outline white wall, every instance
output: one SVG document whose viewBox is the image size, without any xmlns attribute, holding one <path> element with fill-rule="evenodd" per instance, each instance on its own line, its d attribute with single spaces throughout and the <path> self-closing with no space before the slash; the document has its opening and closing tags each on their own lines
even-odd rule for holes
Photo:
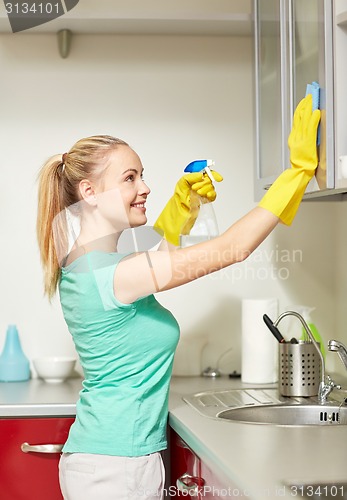
<svg viewBox="0 0 347 500">
<path fill-rule="evenodd" d="M 149 223 L 153 223 L 172 191 L 186 164 L 196 158 L 213 158 L 226 180 L 217 186 L 218 194 L 215 210 L 222 230 L 253 207 L 253 118 L 252 41 L 247 38 L 212 37 L 110 36 L 75 36 L 69 59 L 59 58 L 54 35 L 17 34 L 0 36 L 1 94 L 1 169 L 2 193 L 0 208 L 2 275 L 0 293 L 0 349 L 3 343 L 7 323 L 18 324 L 24 349 L 30 359 L 41 355 L 70 354 L 74 349 L 57 300 L 50 305 L 42 294 L 42 278 L 35 235 L 37 172 L 48 156 L 66 151 L 78 139 L 87 135 L 105 133 L 127 140 L 141 156 L 145 169 L 145 178 L 152 190 L 148 204 Z M 221 368 L 227 372 L 240 368 L 240 315 L 242 298 L 278 296 L 282 311 L 289 303 L 302 303 L 318 307 L 313 319 L 327 340 L 335 327 L 335 222 L 336 206 L 332 203 L 310 203 L 301 206 L 298 217 L 291 228 L 279 227 L 249 261 L 159 296 L 159 300 L 173 311 L 181 325 L 183 343 L 189 349 L 198 345 L 196 338 L 206 338 L 208 344 L 203 353 L 202 365 L 215 364 L 222 353 L 233 346 L 232 351 L 221 360 Z M 179 372 L 186 358 L 180 347 L 174 368 Z M 283 262 L 285 252 L 291 262 Z"/>
<path fill-rule="evenodd" d="M 347 309 L 346 305 L 347 289 L 347 263 L 346 259 L 347 253 L 347 203 L 344 201 L 336 206 L 336 213 L 337 227 L 336 238 L 334 242 L 336 254 L 335 266 L 336 272 L 335 304 L 336 310 L 336 323 L 331 328 L 329 334 L 329 338 L 333 338 L 341 341 L 347 346 Z M 336 358 L 336 366 L 338 370 L 345 374 L 342 363 Z"/>
</svg>

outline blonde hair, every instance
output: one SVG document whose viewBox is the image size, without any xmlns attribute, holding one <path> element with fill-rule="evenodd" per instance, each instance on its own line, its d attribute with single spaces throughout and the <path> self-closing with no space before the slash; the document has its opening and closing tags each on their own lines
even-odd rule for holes
<svg viewBox="0 0 347 500">
<path fill-rule="evenodd" d="M 62 211 L 80 201 L 79 188 L 79 183 L 84 179 L 96 180 L 103 176 L 106 166 L 107 160 L 111 152 L 120 145 L 128 146 L 128 144 L 120 139 L 105 135 L 98 135 L 79 140 L 65 155 L 55 155 L 46 162 L 39 173 L 38 207 L 37 222 L 37 235 L 42 265 L 44 272 L 44 291 L 50 299 L 54 296 L 60 277 L 60 264 L 57 254 L 66 256 L 68 249 L 68 238 L 65 217 L 57 217 Z"/>
</svg>

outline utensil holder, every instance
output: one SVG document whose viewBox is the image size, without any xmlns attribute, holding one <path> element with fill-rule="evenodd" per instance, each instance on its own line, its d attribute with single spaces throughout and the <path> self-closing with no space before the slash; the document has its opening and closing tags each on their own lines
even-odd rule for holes
<svg viewBox="0 0 347 500">
<path fill-rule="evenodd" d="M 310 397 L 318 394 L 321 376 L 321 359 L 314 343 L 310 341 L 299 341 L 298 345 L 288 342 L 279 344 L 279 390 L 282 396 Z M 319 343 L 317 345 L 319 349 Z"/>
</svg>

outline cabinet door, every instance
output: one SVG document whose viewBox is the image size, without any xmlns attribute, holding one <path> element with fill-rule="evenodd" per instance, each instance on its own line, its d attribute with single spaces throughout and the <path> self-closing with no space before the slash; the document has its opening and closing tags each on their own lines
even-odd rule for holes
<svg viewBox="0 0 347 500">
<path fill-rule="evenodd" d="M 285 114 L 286 109 L 283 103 L 286 96 L 284 58 L 282 54 L 286 45 L 281 29 L 281 18 L 283 14 L 283 2 L 278 0 L 255 0 L 254 4 L 255 30 L 255 71 L 256 125 L 256 150 L 255 195 L 258 200 L 263 196 L 265 190 L 285 167 L 284 151 L 282 147 Z"/>
<path fill-rule="evenodd" d="M 199 500 L 208 500 L 217 499 L 224 500 L 241 496 L 249 496 L 249 493 L 241 490 L 231 484 L 221 480 L 189 447 L 175 431 L 170 428 L 170 488 L 166 498 L 177 497 L 193 497 Z"/>
<path fill-rule="evenodd" d="M 310 183 L 307 192 L 317 191 L 335 187 L 334 121 L 333 56 L 333 9 L 331 0 L 291 0 L 290 24 L 292 61 L 291 68 L 291 117 L 296 106 L 305 94 L 307 84 L 316 81 L 320 86 L 320 106 L 321 110 L 320 139 L 318 148 L 319 158 L 319 167 L 314 181 Z M 291 130 L 287 130 L 288 135 Z"/>
<path fill-rule="evenodd" d="M 203 490 L 204 482 L 201 478 L 200 463 L 200 459 L 189 447 L 174 430 L 170 428 L 170 481 L 169 492 L 167 492 L 167 498 L 176 497 L 183 498 L 192 497 L 197 498 L 200 500 L 203 498 Z"/>
<path fill-rule="evenodd" d="M 340 173 L 336 158 L 336 85 L 335 78 L 337 69 L 335 65 L 337 49 L 334 45 L 336 36 L 334 5 L 333 0 L 254 0 L 256 114 L 256 149 L 255 200 L 260 200 L 264 193 L 281 171 L 290 167 L 287 140 L 291 129 L 293 113 L 298 103 L 306 94 L 306 85 L 316 81 L 320 86 L 320 103 L 321 115 L 318 150 L 319 162 L 316 174 L 307 187 L 305 197 L 310 198 L 336 194 L 347 190 L 347 179 Z"/>
<path fill-rule="evenodd" d="M 0 500 L 62 500 L 58 477 L 58 464 L 61 451 L 53 453 L 49 452 L 50 447 L 39 448 L 45 452 L 36 452 L 34 447 L 33 451 L 23 452 L 22 448 L 30 450 L 24 443 L 31 446 L 40 445 L 53 445 L 64 444 L 67 438 L 69 429 L 74 420 L 73 418 L 19 418 L 17 419 L 0 419 L 0 433 L 1 437 L 0 458 Z"/>
<path fill-rule="evenodd" d="M 204 487 L 202 499 L 205 500 L 216 500 L 217 497 L 220 500 L 227 500 L 232 498 L 245 497 L 250 497 L 250 491 L 244 491 L 230 484 L 226 484 L 221 481 L 216 475 L 207 465 L 207 464 L 201 461 L 200 472 L 202 477 L 204 481 Z"/>
</svg>

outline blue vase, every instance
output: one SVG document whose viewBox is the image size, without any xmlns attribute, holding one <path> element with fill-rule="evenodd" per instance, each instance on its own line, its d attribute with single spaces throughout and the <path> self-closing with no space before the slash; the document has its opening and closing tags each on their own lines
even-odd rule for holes
<svg viewBox="0 0 347 500">
<path fill-rule="evenodd" d="M 15 325 L 9 325 L 7 329 L 6 338 L 4 348 L 0 357 L 0 381 L 4 382 L 27 381 L 30 377 L 30 366 L 29 361 L 23 352 L 21 345 L 17 328 Z"/>
</svg>

